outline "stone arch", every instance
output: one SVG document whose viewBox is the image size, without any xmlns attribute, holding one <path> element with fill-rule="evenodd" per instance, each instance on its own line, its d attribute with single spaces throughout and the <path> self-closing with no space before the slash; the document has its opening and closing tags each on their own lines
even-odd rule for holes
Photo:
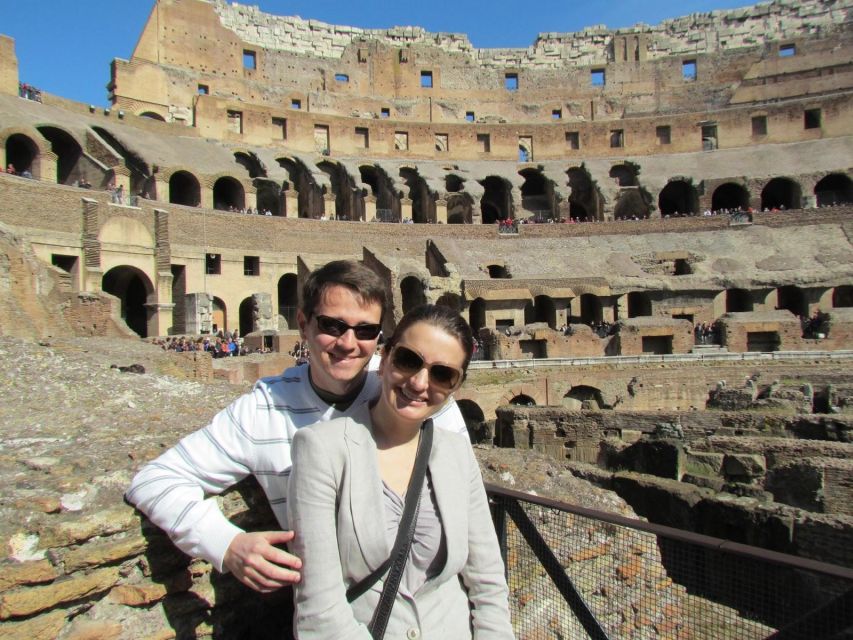
<svg viewBox="0 0 853 640">
<path fill-rule="evenodd" d="M 562 398 L 561 404 L 568 409 L 576 411 L 583 410 L 598 410 L 606 408 L 601 391 L 595 387 L 584 385 L 578 385 L 570 388 Z"/>
<path fill-rule="evenodd" d="M 247 335 L 255 330 L 255 305 L 253 297 L 250 296 L 243 299 L 239 306 L 239 327 L 240 335 L 244 336 Z"/>
<path fill-rule="evenodd" d="M 317 164 L 318 168 L 329 177 L 332 193 L 335 198 L 335 212 L 325 211 L 329 217 L 336 217 L 341 220 L 362 220 L 364 216 L 363 198 L 361 196 L 361 189 L 357 187 L 354 179 L 347 171 L 344 165 L 330 159 L 326 159 Z"/>
<path fill-rule="evenodd" d="M 362 164 L 359 168 L 361 182 L 369 186 L 371 194 L 376 200 L 376 216 L 378 220 L 385 222 L 400 222 L 400 204 L 399 197 L 394 188 L 393 180 L 380 166 L 371 164 Z"/>
<path fill-rule="evenodd" d="M 83 155 L 83 151 L 80 144 L 71 133 L 59 127 L 43 125 L 35 127 L 51 145 L 51 150 L 56 156 L 56 183 L 61 184 L 73 184 L 81 175 L 78 166 Z"/>
<path fill-rule="evenodd" d="M 754 304 L 751 292 L 745 289 L 733 288 L 726 290 L 725 309 L 726 313 L 735 312 L 752 312 L 754 309 Z"/>
<path fill-rule="evenodd" d="M 511 279 L 511 275 L 509 271 L 505 265 L 501 264 L 490 264 L 485 266 L 490 278 L 495 279 Z"/>
<path fill-rule="evenodd" d="M 166 122 L 166 118 L 162 115 L 156 112 L 152 111 L 143 111 L 138 114 L 140 118 L 141 117 L 160 121 L 162 122 Z"/>
<path fill-rule="evenodd" d="M 120 300 L 120 315 L 129 328 L 141 337 L 145 338 L 156 333 L 156 320 L 153 316 L 152 307 L 147 306 L 148 302 L 153 302 L 154 288 L 150 279 L 142 270 L 131 266 L 118 266 L 109 270 L 103 275 L 101 286 L 103 291 L 116 297 Z"/>
<path fill-rule="evenodd" d="M 169 203 L 183 205 L 193 207 L 199 206 L 201 202 L 201 189 L 199 180 L 194 174 L 186 170 L 181 169 L 173 172 L 169 178 Z"/>
<path fill-rule="evenodd" d="M 298 279 L 296 274 L 292 273 L 287 273 L 280 277 L 277 285 L 278 311 L 280 328 L 285 329 L 297 329 L 297 323 L 296 319 L 298 307 Z"/>
<path fill-rule="evenodd" d="M 518 172 L 524 179 L 521 189 L 521 206 L 524 211 L 539 220 L 553 219 L 555 215 L 555 202 L 553 182 L 545 178 L 541 170 L 534 168 L 526 168 Z"/>
<path fill-rule="evenodd" d="M 853 307 L 853 286 L 847 285 L 842 286 L 833 287 L 832 298 L 832 308 Z"/>
<path fill-rule="evenodd" d="M 612 166 L 609 172 L 609 176 L 613 179 L 619 187 L 634 187 L 639 186 L 638 179 L 638 168 L 634 165 L 630 163 L 621 163 Z"/>
<path fill-rule="evenodd" d="M 769 210 L 778 209 L 800 209 L 802 206 L 802 190 L 800 184 L 791 179 L 784 177 L 778 177 L 772 179 L 766 184 L 761 193 L 761 210 L 767 209 Z"/>
<path fill-rule="evenodd" d="M 254 180 L 254 184 L 256 191 L 256 196 L 257 212 L 262 213 L 269 210 L 274 216 L 284 216 L 284 202 L 280 186 L 275 181 L 260 178 Z"/>
<path fill-rule="evenodd" d="M 816 198 L 816 203 L 818 207 L 853 203 L 853 182 L 847 175 L 840 173 L 833 173 L 827 175 L 819 181 L 817 183 L 814 188 L 814 194 Z"/>
<path fill-rule="evenodd" d="M 712 202 L 711 207 L 712 211 L 719 211 L 724 209 L 731 210 L 747 210 L 749 207 L 750 196 L 748 190 L 741 184 L 733 182 L 728 182 L 720 185 L 715 189 L 712 195 Z"/>
<path fill-rule="evenodd" d="M 400 176 L 404 182 L 408 189 L 408 196 L 411 200 L 412 204 L 412 221 L 415 223 L 434 223 L 436 220 L 435 201 L 424 178 L 419 174 L 417 169 L 413 167 L 402 167 L 399 171 Z"/>
<path fill-rule="evenodd" d="M 518 394 L 509 399 L 508 404 L 518 406 L 534 406 L 537 404 L 534 398 L 526 394 Z"/>
<path fill-rule="evenodd" d="M 246 170 L 250 178 L 262 178 L 267 177 L 267 172 L 258 156 L 253 152 L 245 150 L 234 152 L 234 158 L 236 162 Z"/>
<path fill-rule="evenodd" d="M 426 303 L 425 286 L 422 280 L 416 276 L 407 276 L 401 280 L 400 286 L 402 305 L 402 313 L 405 314 L 416 307 Z"/>
<path fill-rule="evenodd" d="M 795 285 L 788 285 L 777 288 L 777 301 L 776 308 L 782 310 L 787 310 L 798 316 L 808 316 L 808 303 L 804 291 Z"/>
<path fill-rule="evenodd" d="M 581 322 L 589 325 L 601 322 L 603 318 L 603 310 L 601 301 L 598 296 L 591 294 L 582 294 L 580 297 L 580 302 Z"/>
<path fill-rule="evenodd" d="M 119 156 L 123 159 L 125 165 L 130 172 L 130 194 L 138 194 L 148 199 L 157 199 L 156 181 L 149 165 L 138 153 L 130 149 L 109 131 L 102 127 L 93 126 L 92 130 Z M 80 177 L 90 178 L 81 166 Z M 106 179 L 102 177 L 101 181 L 102 185 Z"/>
<path fill-rule="evenodd" d="M 696 187 L 688 181 L 684 179 L 674 179 L 669 182 L 660 193 L 658 199 L 658 207 L 662 216 L 670 216 L 678 214 L 684 214 L 695 215 L 698 211 L 698 195 Z"/>
<path fill-rule="evenodd" d="M 224 331 L 228 329 L 228 324 L 227 307 L 225 303 L 221 298 L 215 296 L 212 298 L 211 315 L 212 326 L 215 327 L 214 332 L 220 330 Z"/>
<path fill-rule="evenodd" d="M 546 405 L 545 399 L 537 388 L 527 384 L 522 384 L 517 387 L 510 388 L 502 395 L 498 405 L 514 404 L 511 400 L 521 397 L 523 401 L 532 400 L 534 405 Z"/>
<path fill-rule="evenodd" d="M 0 138 L 4 142 L 6 155 L 3 165 L 4 172 L 10 164 L 14 166 L 16 173 L 19 175 L 25 171 L 29 171 L 35 178 L 40 178 L 40 170 L 39 161 L 45 150 L 37 141 L 37 136 L 11 130 L 7 130 Z"/>
<path fill-rule="evenodd" d="M 309 169 L 301 160 L 291 157 L 280 157 L 275 160 L 288 174 L 289 187 L 295 188 L 297 195 L 298 218 L 319 218 L 322 214 L 324 208 L 323 204 L 322 191 L 314 179 Z"/>
<path fill-rule="evenodd" d="M 245 190 L 242 183 L 237 179 L 228 175 L 217 178 L 213 185 L 213 209 L 223 211 L 239 211 L 245 209 Z"/>
<path fill-rule="evenodd" d="M 566 172 L 568 177 L 567 183 L 570 188 L 569 203 L 569 214 L 572 219 L 589 221 L 602 219 L 603 205 L 603 200 L 599 191 L 586 167 L 570 167 Z"/>
<path fill-rule="evenodd" d="M 481 200 L 481 212 L 483 224 L 493 224 L 500 220 L 505 220 L 513 217 L 512 213 L 511 184 L 504 178 L 497 176 L 489 176 L 480 182 L 485 190 Z"/>
<path fill-rule="evenodd" d="M 484 441 L 484 435 L 486 418 L 483 410 L 475 401 L 468 399 L 457 399 L 456 402 L 467 428 L 471 441 L 475 443 Z"/>
<path fill-rule="evenodd" d="M 628 318 L 652 316 L 652 302 L 648 293 L 643 291 L 633 291 L 628 293 L 627 305 L 628 307 Z"/>
<path fill-rule="evenodd" d="M 556 329 L 556 306 L 553 299 L 547 295 L 537 295 L 533 301 L 533 321 L 545 323 L 552 329 Z"/>
<path fill-rule="evenodd" d="M 476 298 L 469 306 L 469 323 L 475 335 L 476 336 L 480 329 L 485 328 L 485 306 L 486 308 L 485 300 L 481 298 Z"/>
</svg>

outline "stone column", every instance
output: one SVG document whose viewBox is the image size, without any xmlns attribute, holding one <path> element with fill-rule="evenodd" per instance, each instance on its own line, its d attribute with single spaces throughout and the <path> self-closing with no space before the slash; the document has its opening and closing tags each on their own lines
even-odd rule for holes
<svg viewBox="0 0 853 640">
<path fill-rule="evenodd" d="M 256 188 L 252 185 L 244 185 L 244 208 L 248 209 L 249 208 L 255 209 L 257 206 L 257 192 Z"/>
<path fill-rule="evenodd" d="M 159 175 L 154 178 L 155 188 L 155 194 L 148 194 L 155 200 L 163 202 L 170 202 L 170 188 L 169 181 L 162 179 Z"/>
<path fill-rule="evenodd" d="M 150 302 L 143 305 L 146 307 L 148 319 L 147 324 L 147 331 L 149 336 L 164 336 L 168 334 L 173 325 L 173 314 L 174 304 L 170 303 Z"/>
<path fill-rule="evenodd" d="M 90 198 L 82 198 L 83 232 L 83 262 L 81 270 L 81 285 L 83 291 L 96 292 L 102 292 L 103 270 L 101 266 L 101 245 L 98 237 L 99 231 L 98 214 L 99 202 Z"/>
<path fill-rule="evenodd" d="M 400 199 L 400 208 L 401 222 L 407 219 L 411 220 L 413 213 L 412 205 L 412 201 L 409 197 L 404 197 Z"/>
<path fill-rule="evenodd" d="M 365 221 L 371 222 L 375 220 L 376 216 L 377 208 L 376 204 L 377 200 L 375 196 L 371 195 L 364 196 L 364 209 Z"/>
<path fill-rule="evenodd" d="M 200 184 L 200 202 L 198 206 L 209 209 L 213 209 L 213 185 L 206 181 L 205 181 Z"/>
<path fill-rule="evenodd" d="M 447 201 L 444 199 L 437 199 L 435 202 L 435 213 L 436 223 L 443 224 L 447 224 Z"/>
<path fill-rule="evenodd" d="M 337 219 L 337 213 L 336 198 L 334 194 L 328 193 L 324 193 L 323 198 L 324 214 L 328 219 L 333 220 Z"/>
<path fill-rule="evenodd" d="M 298 218 L 299 214 L 298 191 L 289 187 L 282 191 L 282 195 L 284 199 L 284 213 L 287 218 Z"/>
<path fill-rule="evenodd" d="M 272 298 L 271 294 L 265 293 L 252 293 L 253 315 L 253 324 L 252 331 L 277 330 L 277 313 L 275 316 L 272 311 Z"/>
<path fill-rule="evenodd" d="M 193 293 L 185 295 L 185 326 L 187 334 L 206 334 L 211 332 L 212 328 L 212 308 L 213 304 L 212 295 L 208 293 L 200 292 L 202 293 Z"/>
<path fill-rule="evenodd" d="M 57 170 L 58 156 L 54 153 L 50 151 L 40 152 L 36 165 L 31 168 L 31 172 L 35 178 L 42 180 L 49 180 L 55 182 L 57 179 Z"/>
<path fill-rule="evenodd" d="M 130 187 L 130 171 L 125 166 L 116 166 L 112 168 L 113 174 L 113 182 L 115 188 L 122 187 L 123 200 L 120 204 L 124 205 L 129 203 L 131 194 Z"/>
</svg>

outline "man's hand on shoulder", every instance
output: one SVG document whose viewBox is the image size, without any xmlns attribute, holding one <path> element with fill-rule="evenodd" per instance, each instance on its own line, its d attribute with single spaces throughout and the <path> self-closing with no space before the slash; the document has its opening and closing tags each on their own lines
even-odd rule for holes
<svg viewBox="0 0 853 640">
<path fill-rule="evenodd" d="M 292 531 L 269 531 L 265 532 L 240 533 L 233 539 L 226 552 L 223 561 L 224 566 L 239 580 L 250 588 L 262 593 L 272 592 L 284 586 L 299 582 L 302 563 L 299 558 L 275 546 L 291 541 L 295 535 Z"/>
</svg>

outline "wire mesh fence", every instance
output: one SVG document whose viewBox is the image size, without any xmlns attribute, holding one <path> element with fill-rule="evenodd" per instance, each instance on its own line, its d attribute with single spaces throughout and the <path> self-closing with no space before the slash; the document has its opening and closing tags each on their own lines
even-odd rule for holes
<svg viewBox="0 0 853 640">
<path fill-rule="evenodd" d="M 853 570 L 574 506 L 489 485 L 496 529 L 505 555 L 514 629 L 519 640 L 572 639 L 670 639 L 687 640 L 830 639 L 853 638 Z"/>
</svg>

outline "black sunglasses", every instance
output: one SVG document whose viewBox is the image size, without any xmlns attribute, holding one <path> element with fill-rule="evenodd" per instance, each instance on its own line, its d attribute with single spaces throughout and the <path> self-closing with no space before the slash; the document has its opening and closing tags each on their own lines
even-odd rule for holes
<svg viewBox="0 0 853 640">
<path fill-rule="evenodd" d="M 450 365 L 437 363 L 427 364 L 422 356 L 412 349 L 401 345 L 394 345 L 390 360 L 392 366 L 403 374 L 411 376 L 419 373 L 422 369 L 427 368 L 429 381 L 434 387 L 448 392 L 455 389 L 463 377 L 462 370 Z"/>
<path fill-rule="evenodd" d="M 317 315 L 316 318 L 318 329 L 323 334 L 335 337 L 339 337 L 345 334 L 348 330 L 352 329 L 357 340 L 376 340 L 381 332 L 381 324 L 366 324 L 350 325 L 338 319 L 323 315 Z"/>
</svg>

